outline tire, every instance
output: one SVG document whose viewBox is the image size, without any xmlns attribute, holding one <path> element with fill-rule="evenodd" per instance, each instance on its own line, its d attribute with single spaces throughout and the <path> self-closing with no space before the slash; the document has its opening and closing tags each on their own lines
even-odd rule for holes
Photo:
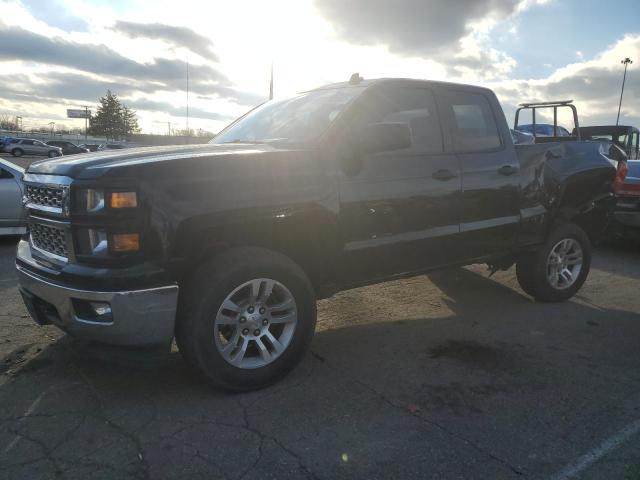
<svg viewBox="0 0 640 480">
<path fill-rule="evenodd" d="M 176 343 L 187 364 L 204 375 L 216 386 L 235 391 L 245 391 L 263 388 L 280 380 L 298 364 L 310 344 L 315 330 L 316 316 L 316 300 L 310 281 L 300 267 L 284 255 L 261 248 L 246 247 L 233 249 L 204 262 L 182 286 L 176 328 Z M 252 300 L 251 285 L 256 287 L 258 300 Z M 231 305 L 234 310 L 223 308 L 223 301 L 225 306 Z M 287 310 L 276 310 L 286 304 Z M 267 296 L 266 291 L 274 292 Z M 242 352 L 242 359 L 237 359 Z"/>
<path fill-rule="evenodd" d="M 558 227 L 550 233 L 543 247 L 537 251 L 524 254 L 518 260 L 516 266 L 517 279 L 522 289 L 537 301 L 544 302 L 558 302 L 565 301 L 574 296 L 584 283 L 589 273 L 592 253 L 591 243 L 585 231 L 575 224 L 566 224 Z"/>
<path fill-rule="evenodd" d="M 23 156 L 24 153 L 22 149 L 16 148 L 11 151 L 11 154 L 16 157 L 20 157 Z"/>
<path fill-rule="evenodd" d="M 59 154 L 58 152 L 54 150 L 50 150 L 48 153 L 48 156 L 49 158 L 53 158 L 59 156 Z"/>
</svg>

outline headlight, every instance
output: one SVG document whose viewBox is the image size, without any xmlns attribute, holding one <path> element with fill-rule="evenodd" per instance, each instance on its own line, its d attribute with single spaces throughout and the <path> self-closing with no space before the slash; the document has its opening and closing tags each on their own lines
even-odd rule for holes
<svg viewBox="0 0 640 480">
<path fill-rule="evenodd" d="M 135 253 L 140 251 L 140 237 L 139 233 L 108 233 L 103 229 L 88 228 L 90 229 L 83 229 L 78 231 L 78 249 L 77 253 L 80 255 L 88 255 L 94 257 L 105 257 L 126 253 Z"/>
<path fill-rule="evenodd" d="M 83 189 L 78 191 L 76 203 L 77 208 L 76 211 L 80 213 L 97 213 L 102 211 L 106 208 L 115 209 L 123 209 L 134 208 L 138 206 L 136 191 L 116 192 L 111 192 L 100 189 L 93 189 Z"/>
<path fill-rule="evenodd" d="M 88 237 L 88 244 L 89 250 L 87 253 L 98 256 L 104 256 L 108 254 L 108 241 L 106 232 L 104 230 L 96 229 L 87 229 Z"/>
<path fill-rule="evenodd" d="M 133 208 L 137 207 L 137 197 L 136 192 L 112 192 L 110 195 L 110 207 L 114 209 L 127 208 Z"/>
<path fill-rule="evenodd" d="M 99 189 L 83 189 L 78 192 L 77 200 L 78 212 L 93 213 L 103 210 L 105 206 L 105 200 L 104 191 Z"/>
<path fill-rule="evenodd" d="M 136 252 L 140 249 L 139 234 L 135 233 L 122 233 L 120 234 L 113 234 L 111 237 L 112 241 L 111 250 L 116 253 L 131 252 Z"/>
</svg>

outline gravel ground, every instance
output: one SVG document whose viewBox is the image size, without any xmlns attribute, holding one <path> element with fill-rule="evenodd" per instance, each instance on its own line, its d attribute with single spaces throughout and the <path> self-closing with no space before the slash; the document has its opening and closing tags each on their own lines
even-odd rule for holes
<svg viewBox="0 0 640 480">
<path fill-rule="evenodd" d="M 489 278 L 484 268 L 477 266 L 347 291 L 319 303 L 319 322 L 311 353 L 289 377 L 271 388 L 248 394 L 230 394 L 212 389 L 187 371 L 177 352 L 153 357 L 118 351 L 106 357 L 102 350 L 66 337 L 53 328 L 34 325 L 19 299 L 13 265 L 15 239 L 0 239 L 0 423 L 0 477 L 4 479 L 165 478 L 211 479 L 306 478 L 322 479 L 359 478 L 507 479 L 530 478 L 640 479 L 640 254 L 636 245 L 601 248 L 595 253 L 592 273 L 579 295 L 570 302 L 554 305 L 533 303 L 517 286 L 513 269 Z"/>
</svg>

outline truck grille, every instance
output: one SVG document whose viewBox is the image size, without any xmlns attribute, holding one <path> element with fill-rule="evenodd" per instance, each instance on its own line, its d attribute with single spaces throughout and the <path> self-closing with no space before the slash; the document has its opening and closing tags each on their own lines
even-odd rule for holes
<svg viewBox="0 0 640 480">
<path fill-rule="evenodd" d="M 63 229 L 46 225 L 34 223 L 30 223 L 29 227 L 32 244 L 39 249 L 66 259 L 68 255 L 66 240 L 66 233 Z"/>
<path fill-rule="evenodd" d="M 60 209 L 62 210 L 64 205 L 64 198 L 65 186 L 47 186 L 25 185 L 25 190 L 27 201 L 27 203 L 37 206 L 41 206 Z"/>
</svg>

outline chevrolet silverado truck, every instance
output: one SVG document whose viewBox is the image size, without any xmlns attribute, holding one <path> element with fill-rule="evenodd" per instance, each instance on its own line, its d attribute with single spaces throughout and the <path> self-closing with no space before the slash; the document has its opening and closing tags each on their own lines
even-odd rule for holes
<svg viewBox="0 0 640 480">
<path fill-rule="evenodd" d="M 77 337 L 123 346 L 171 345 L 173 338 L 186 362 L 216 385 L 237 391 L 264 387 L 283 377 L 298 363 L 312 340 L 316 319 L 316 300 L 346 289 L 455 266 L 486 262 L 493 271 L 514 265 L 521 288 L 539 302 L 556 302 L 571 298 L 587 279 L 591 260 L 591 243 L 605 227 L 615 200 L 611 192 L 617 169 L 596 144 L 579 141 L 515 146 L 500 104 L 492 91 L 474 86 L 404 79 L 363 80 L 356 75 L 351 80 L 260 105 L 227 127 L 208 144 L 99 152 L 33 163 L 24 176 L 29 231 L 18 244 L 16 265 L 23 298 L 35 322 L 54 325 Z"/>
</svg>

